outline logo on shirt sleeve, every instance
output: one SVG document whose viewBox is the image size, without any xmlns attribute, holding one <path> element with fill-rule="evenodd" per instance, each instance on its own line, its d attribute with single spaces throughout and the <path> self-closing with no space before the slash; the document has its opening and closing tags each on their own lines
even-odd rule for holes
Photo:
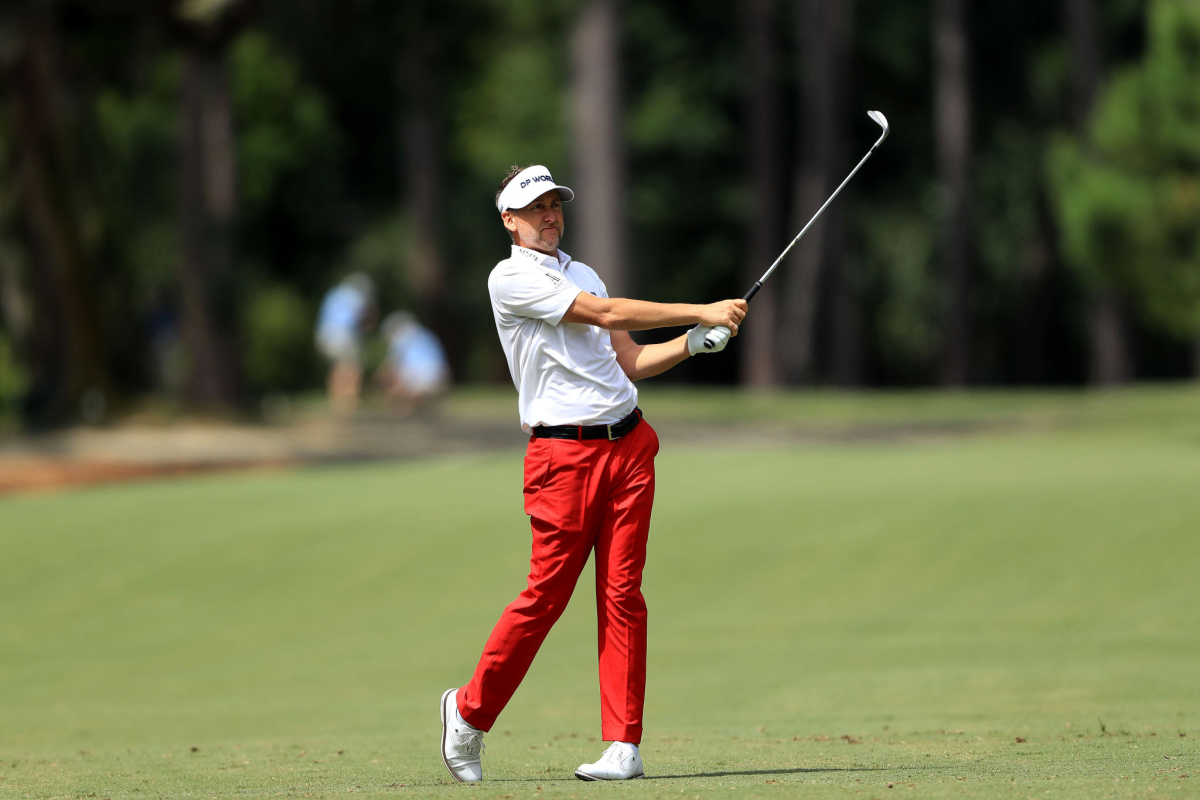
<svg viewBox="0 0 1200 800">
<path fill-rule="evenodd" d="M 550 278 L 554 285 L 557 287 L 562 284 L 563 280 L 562 277 L 552 272 L 546 272 L 547 277 Z"/>
</svg>

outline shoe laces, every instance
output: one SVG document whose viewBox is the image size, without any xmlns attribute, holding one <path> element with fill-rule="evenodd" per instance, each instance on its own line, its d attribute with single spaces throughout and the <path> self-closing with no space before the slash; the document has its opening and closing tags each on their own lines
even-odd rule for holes
<svg viewBox="0 0 1200 800">
<path fill-rule="evenodd" d="M 454 731 L 456 738 L 456 748 L 465 753 L 473 757 L 482 755 L 485 751 L 482 731 L 461 727 L 455 727 Z"/>
<path fill-rule="evenodd" d="M 632 757 L 635 751 L 632 746 L 625 743 L 615 742 L 609 746 L 601 757 L 600 761 L 610 761 L 615 763 L 621 765 L 625 759 Z"/>
</svg>

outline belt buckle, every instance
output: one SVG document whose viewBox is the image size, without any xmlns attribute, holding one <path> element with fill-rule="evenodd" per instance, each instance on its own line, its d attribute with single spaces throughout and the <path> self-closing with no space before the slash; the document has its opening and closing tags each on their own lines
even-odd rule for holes
<svg viewBox="0 0 1200 800">
<path fill-rule="evenodd" d="M 609 424 L 606 426 L 607 432 L 607 436 L 609 441 L 614 441 L 616 437 L 613 436 L 613 424 Z"/>
</svg>

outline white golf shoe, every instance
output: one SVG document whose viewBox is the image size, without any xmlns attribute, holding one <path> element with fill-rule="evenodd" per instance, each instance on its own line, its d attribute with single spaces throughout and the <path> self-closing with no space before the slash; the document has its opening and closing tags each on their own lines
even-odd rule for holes
<svg viewBox="0 0 1200 800">
<path fill-rule="evenodd" d="M 456 702 L 457 689 L 450 689 L 443 694 L 441 701 L 442 740 L 441 751 L 444 764 L 453 777 L 460 782 L 478 782 L 482 780 L 481 757 L 484 751 L 483 737 L 485 733 L 469 725 L 459 715 Z"/>
<path fill-rule="evenodd" d="M 574 773 L 578 779 L 590 781 L 602 781 L 640 779 L 645 778 L 642 761 L 637 745 L 623 742 L 614 742 L 595 763 L 581 765 Z"/>
</svg>

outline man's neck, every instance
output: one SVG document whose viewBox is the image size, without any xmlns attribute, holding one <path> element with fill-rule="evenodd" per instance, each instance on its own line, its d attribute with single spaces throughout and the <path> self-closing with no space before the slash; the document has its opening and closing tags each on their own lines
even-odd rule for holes
<svg viewBox="0 0 1200 800">
<path fill-rule="evenodd" d="M 553 250 L 549 251 L 538 248 L 522 242 L 515 242 L 516 246 L 553 258 L 561 260 L 557 247 Z"/>
</svg>

